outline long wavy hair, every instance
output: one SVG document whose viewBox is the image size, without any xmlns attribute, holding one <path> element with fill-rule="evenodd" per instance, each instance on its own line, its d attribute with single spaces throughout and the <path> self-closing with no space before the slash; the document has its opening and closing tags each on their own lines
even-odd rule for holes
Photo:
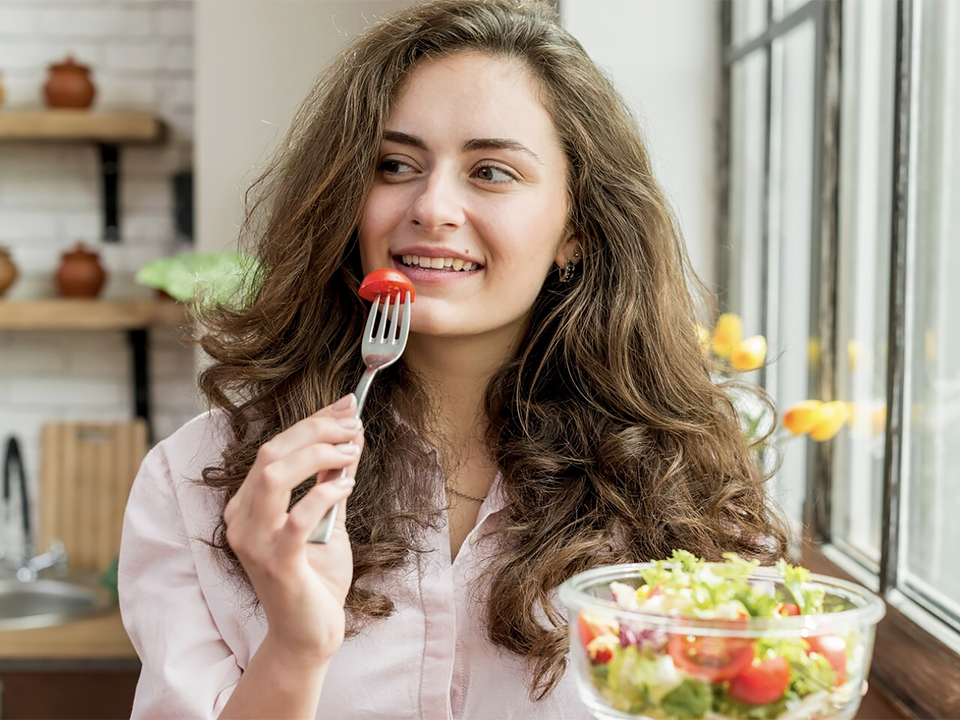
<svg viewBox="0 0 960 720">
<path fill-rule="evenodd" d="M 508 503 L 490 566 L 485 618 L 490 641 L 527 659 L 531 698 L 540 699 L 553 689 L 565 669 L 567 630 L 553 599 L 557 585 L 579 571 L 603 564 L 664 558 L 676 547 L 716 560 L 727 550 L 769 562 L 787 552 L 786 526 L 766 498 L 764 472 L 744 438 L 731 399 L 713 380 L 698 342 L 692 286 L 698 288 L 674 217 L 652 173 L 650 159 L 631 114 L 611 84 L 545 3 L 516 0 L 440 0 L 415 4 L 367 29 L 322 73 L 300 109 L 280 150 L 250 191 L 244 234 L 262 269 L 250 282 L 247 303 L 207 313 L 201 346 L 212 360 L 200 379 L 211 406 L 222 411 L 233 433 L 219 463 L 204 470 L 202 483 L 221 493 L 224 505 L 244 481 L 261 443 L 353 389 L 363 369 L 358 344 L 367 310 L 356 294 L 361 277 L 356 230 L 374 175 L 383 129 L 394 99 L 421 62 L 469 50 L 521 63 L 540 84 L 543 105 L 553 119 L 569 165 L 569 228 L 579 241 L 582 257 L 573 280 L 562 284 L 553 273 L 536 300 L 519 352 L 502 367 L 486 388 L 486 436 Z M 390 595 L 363 580 L 388 575 L 422 551 L 422 530 L 439 522 L 445 509 L 436 507 L 437 459 L 424 439 L 435 418 L 414 372 L 400 361 L 372 390 L 365 409 L 365 447 L 346 521 L 354 552 L 354 581 L 346 600 L 351 634 L 394 611 Z M 246 578 L 227 542 L 222 520 L 211 542 L 239 577 Z M 294 503 L 314 481 L 306 480 L 291 499 Z"/>
</svg>

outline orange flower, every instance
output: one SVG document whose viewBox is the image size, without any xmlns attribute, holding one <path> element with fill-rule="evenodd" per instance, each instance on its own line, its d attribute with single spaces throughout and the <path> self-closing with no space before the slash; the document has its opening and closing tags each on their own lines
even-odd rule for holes
<svg viewBox="0 0 960 720">
<path fill-rule="evenodd" d="M 722 358 L 729 358 L 741 340 L 742 334 L 742 321 L 736 314 L 724 313 L 718 319 L 712 337 L 712 346 L 714 354 Z"/>
<path fill-rule="evenodd" d="M 849 404 L 843 401 L 833 401 L 822 405 L 821 412 L 821 419 L 810 431 L 810 436 L 814 441 L 822 442 L 833 438 L 846 422 L 849 416 Z"/>
<path fill-rule="evenodd" d="M 785 428 L 795 435 L 805 434 L 820 423 L 823 419 L 823 403 L 818 400 L 804 400 L 794 405 L 788 409 L 783 418 L 783 424 Z"/>
<path fill-rule="evenodd" d="M 730 356 L 731 365 L 736 369 L 745 371 L 754 370 L 762 366 L 765 360 L 767 349 L 767 344 L 764 336 L 758 335 L 746 339 L 739 343 L 734 349 Z"/>
</svg>

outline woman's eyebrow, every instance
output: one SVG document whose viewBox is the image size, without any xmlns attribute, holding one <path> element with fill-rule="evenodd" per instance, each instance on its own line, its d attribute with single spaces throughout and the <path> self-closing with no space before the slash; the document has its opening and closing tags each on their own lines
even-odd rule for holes
<svg viewBox="0 0 960 720">
<path fill-rule="evenodd" d="M 423 150 L 428 150 L 427 146 L 423 139 L 402 132 L 391 130 L 385 130 L 383 137 L 384 141 L 388 141 L 404 145 L 408 145 Z"/>
<path fill-rule="evenodd" d="M 542 166 L 543 162 L 539 156 L 526 146 L 518 141 L 512 139 L 496 138 L 476 138 L 465 142 L 463 145 L 463 150 L 468 152 L 477 150 L 492 149 L 502 149 L 519 151 L 528 154 Z"/>
<path fill-rule="evenodd" d="M 539 156 L 526 146 L 518 141 L 512 139 L 496 138 L 474 138 L 463 143 L 462 149 L 466 152 L 489 149 L 502 149 L 519 151 L 529 155 L 542 166 L 543 162 Z M 409 146 L 428 151 L 428 146 L 422 138 L 398 131 L 392 130 L 384 130 L 383 140 Z"/>
</svg>

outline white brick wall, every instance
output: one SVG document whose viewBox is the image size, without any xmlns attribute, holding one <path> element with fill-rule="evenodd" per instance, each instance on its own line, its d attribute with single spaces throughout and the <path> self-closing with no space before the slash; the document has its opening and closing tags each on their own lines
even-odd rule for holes
<svg viewBox="0 0 960 720">
<path fill-rule="evenodd" d="M 134 284 L 131 277 L 146 261 L 186 249 L 174 234 L 171 174 L 192 165 L 193 117 L 193 0 L 0 0 L 0 77 L 5 89 L 4 108 L 40 108 L 48 66 L 70 55 L 91 67 L 97 90 L 94 109 L 154 111 L 171 127 L 165 146 L 121 148 L 121 243 L 103 244 L 98 150 L 90 145 L 0 144 L 0 245 L 9 247 L 22 275 L 5 297 L 12 299 L 55 296 L 53 277 L 62 252 L 80 239 L 98 251 L 109 274 L 105 297 L 149 296 L 149 291 Z M 124 420 L 132 417 L 131 356 L 125 332 L 49 332 L 1 331 L 0 344 L 0 452 L 11 433 L 21 441 L 34 499 L 38 492 L 40 427 L 49 420 Z M 193 350 L 183 347 L 175 330 L 161 327 L 152 331 L 150 356 L 154 429 L 157 439 L 166 436 L 197 412 Z M 18 528 L 0 528 L 0 554 L 6 538 L 14 551 L 19 547 Z"/>
</svg>

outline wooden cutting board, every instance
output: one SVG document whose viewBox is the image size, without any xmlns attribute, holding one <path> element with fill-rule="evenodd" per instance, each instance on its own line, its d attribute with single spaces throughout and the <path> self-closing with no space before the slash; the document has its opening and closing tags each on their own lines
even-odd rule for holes
<svg viewBox="0 0 960 720">
<path fill-rule="evenodd" d="M 42 429 L 39 504 L 39 542 L 35 551 L 44 552 L 55 538 L 64 544 L 71 569 L 99 573 L 106 569 L 118 554 L 124 509 L 134 478 L 147 451 L 146 426 L 142 419 L 125 422 L 58 422 L 45 424 Z"/>
</svg>

